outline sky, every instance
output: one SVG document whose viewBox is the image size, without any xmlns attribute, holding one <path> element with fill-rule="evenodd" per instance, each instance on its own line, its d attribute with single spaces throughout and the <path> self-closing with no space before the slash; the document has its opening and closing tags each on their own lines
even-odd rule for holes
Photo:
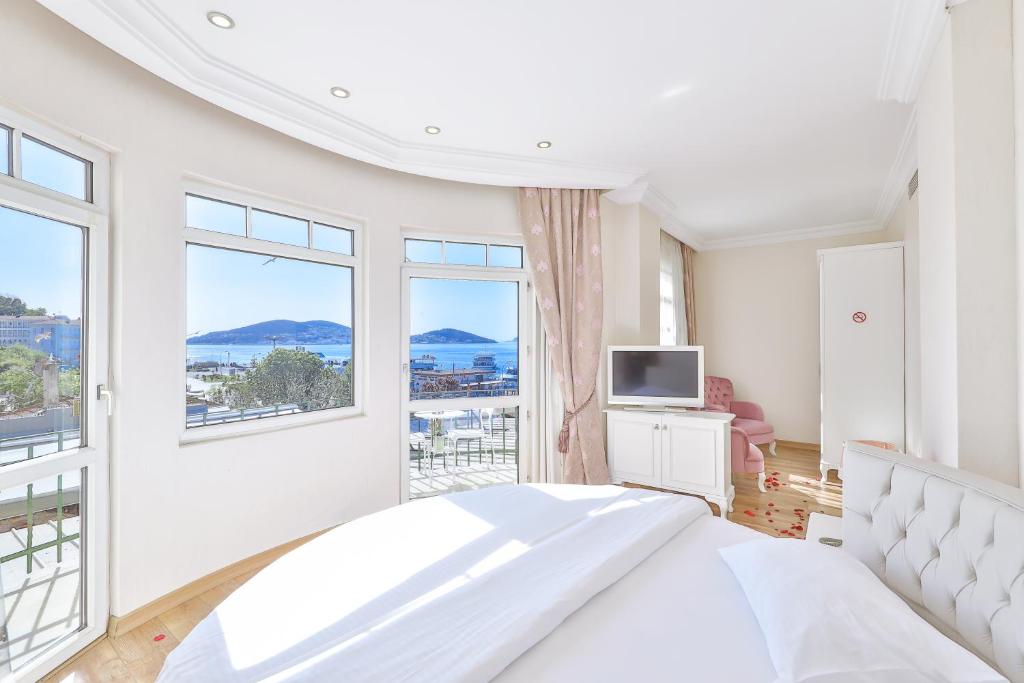
<svg viewBox="0 0 1024 683">
<path fill-rule="evenodd" d="M 516 282 L 500 281 L 412 278 L 410 284 L 410 332 L 416 334 L 443 328 L 455 328 L 499 341 L 508 341 L 518 336 L 518 286 Z"/>
<path fill-rule="evenodd" d="M 72 318 L 81 318 L 82 304 L 82 267 L 83 232 L 81 228 L 13 210 L 0 205 L 0 294 L 21 298 L 29 308 L 44 307 L 49 313 L 66 315 Z"/>
<path fill-rule="evenodd" d="M 299 321 L 325 320 L 351 326 L 352 316 L 352 269 L 347 267 L 266 256 L 190 244 L 187 249 L 187 336 L 240 327 L 267 320 L 284 319 Z"/>
</svg>

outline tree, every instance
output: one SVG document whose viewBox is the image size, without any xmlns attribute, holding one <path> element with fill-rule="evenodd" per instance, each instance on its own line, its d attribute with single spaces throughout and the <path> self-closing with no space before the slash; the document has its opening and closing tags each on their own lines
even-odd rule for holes
<svg viewBox="0 0 1024 683">
<path fill-rule="evenodd" d="M 45 307 L 29 308 L 26 305 L 20 298 L 13 296 L 0 295 L 0 315 L 11 315 L 15 316 L 26 315 L 46 315 L 46 311 Z"/>
<path fill-rule="evenodd" d="M 0 395 L 6 395 L 8 406 L 16 410 L 42 404 L 43 396 L 43 388 L 42 377 L 36 374 L 34 369 L 38 361 L 45 360 L 47 356 L 40 352 L 31 350 L 24 346 L 17 345 L 0 348 Z"/>
<path fill-rule="evenodd" d="M 339 374 L 319 357 L 311 352 L 288 349 L 276 349 L 257 362 L 242 378 L 231 378 L 209 393 L 210 400 L 238 409 L 243 409 L 295 403 L 304 411 L 353 405 L 351 363 Z"/>
</svg>

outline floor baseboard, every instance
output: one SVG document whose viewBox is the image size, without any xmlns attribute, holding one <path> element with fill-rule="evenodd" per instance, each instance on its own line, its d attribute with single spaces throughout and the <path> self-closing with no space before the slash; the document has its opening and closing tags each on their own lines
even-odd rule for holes
<svg viewBox="0 0 1024 683">
<path fill-rule="evenodd" d="M 154 600 L 120 617 L 110 615 L 108 622 L 107 636 L 111 638 L 116 638 L 163 613 L 233 578 L 261 569 L 282 556 L 327 531 L 323 530 L 267 550 L 222 568 Z"/>
<path fill-rule="evenodd" d="M 776 444 L 793 449 L 811 451 L 820 453 L 820 445 L 815 443 L 792 441 L 777 439 Z"/>
</svg>

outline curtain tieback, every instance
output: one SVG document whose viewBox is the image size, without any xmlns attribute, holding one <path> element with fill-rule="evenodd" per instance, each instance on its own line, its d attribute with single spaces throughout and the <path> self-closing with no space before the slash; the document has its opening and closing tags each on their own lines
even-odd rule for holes
<svg viewBox="0 0 1024 683">
<path fill-rule="evenodd" d="M 591 392 L 586 400 L 576 410 L 572 411 L 564 409 L 563 423 L 558 438 L 558 451 L 563 454 L 568 453 L 569 447 L 569 438 L 570 422 L 576 418 L 591 402 L 594 396 L 596 390 L 596 386 Z"/>
</svg>

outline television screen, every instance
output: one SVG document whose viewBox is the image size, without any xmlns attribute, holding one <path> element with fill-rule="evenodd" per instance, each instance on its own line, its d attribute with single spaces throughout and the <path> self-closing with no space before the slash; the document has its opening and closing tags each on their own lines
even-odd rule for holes
<svg viewBox="0 0 1024 683">
<path fill-rule="evenodd" d="M 612 355 L 612 395 L 619 396 L 693 398 L 703 397 L 702 379 L 700 375 L 700 351 L 694 350 L 613 350 Z"/>
</svg>

